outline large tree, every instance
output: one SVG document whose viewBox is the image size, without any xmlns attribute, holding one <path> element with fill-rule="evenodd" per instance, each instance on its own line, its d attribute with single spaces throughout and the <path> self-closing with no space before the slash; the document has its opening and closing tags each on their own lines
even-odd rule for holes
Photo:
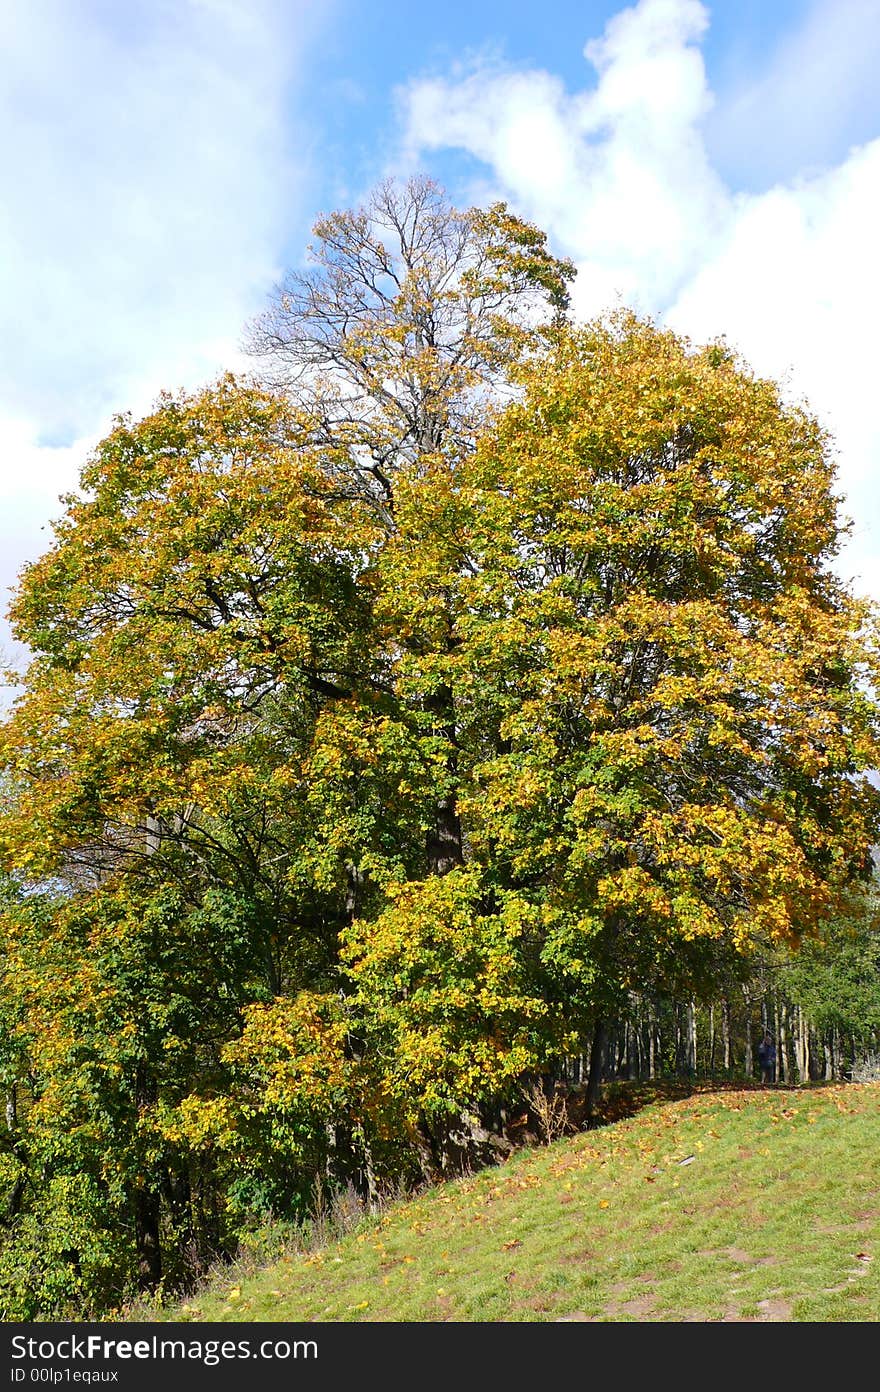
<svg viewBox="0 0 880 1392">
<path fill-rule="evenodd" d="M 869 607 L 850 596 L 831 569 L 841 538 L 829 443 L 814 420 L 718 345 L 702 350 L 625 313 L 579 331 L 559 331 L 553 351 L 520 371 L 522 392 L 444 489 L 413 484 L 399 495 L 397 534 L 383 550 L 385 609 L 393 626 L 424 633 L 423 653 L 401 669 L 403 683 L 444 682 L 457 713 L 458 793 L 470 862 L 440 896 L 435 886 L 406 887 L 396 908 L 349 936 L 366 1009 L 381 1000 L 381 1026 L 407 1082 L 426 1073 L 426 1038 L 435 1042 L 436 1069 L 423 1094 L 463 1102 L 467 1091 L 451 1036 L 472 1037 L 487 1091 L 486 1047 L 497 1045 L 497 1078 L 538 1016 L 533 1002 L 512 1028 L 493 993 L 461 994 L 461 959 L 474 963 L 476 925 L 482 924 L 482 966 L 466 969 L 542 1004 L 549 1045 L 589 1029 L 600 1046 L 605 1020 L 625 1010 L 628 992 L 648 986 L 679 990 L 703 987 L 719 947 L 745 952 L 762 941 L 796 942 L 844 904 L 851 882 L 869 876 L 879 797 L 865 773 L 878 762 L 877 708 L 869 694 L 876 667 Z M 434 624 L 450 628 L 445 654 L 431 638 Z"/>
</svg>

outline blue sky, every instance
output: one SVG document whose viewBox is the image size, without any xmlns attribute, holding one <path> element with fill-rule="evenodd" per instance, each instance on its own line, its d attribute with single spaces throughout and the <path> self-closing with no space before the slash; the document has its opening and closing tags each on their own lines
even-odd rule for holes
<svg viewBox="0 0 880 1392">
<path fill-rule="evenodd" d="M 782 378 L 792 396 L 804 395 L 836 434 L 844 503 L 856 526 L 841 568 L 860 590 L 880 599 L 880 429 L 874 405 L 880 286 L 876 266 L 880 219 L 880 0 L 638 0 L 635 4 L 502 0 L 417 7 L 405 0 L 11 0 L 0 9 L 0 321 L 0 589 L 50 542 L 49 520 L 116 410 L 146 411 L 162 387 L 194 386 L 241 364 L 240 333 L 286 265 L 301 261 L 314 215 L 358 200 L 379 177 L 421 169 L 442 180 L 462 204 L 501 196 L 548 230 L 553 247 L 578 263 L 577 311 L 585 317 L 623 300 L 700 340 L 726 334 L 760 370 Z"/>
<path fill-rule="evenodd" d="M 834 163 L 854 144 L 874 137 L 880 129 L 880 86 L 875 77 L 880 49 L 880 10 L 874 0 L 859 4 L 817 4 L 802 0 L 706 0 L 709 23 L 702 49 L 718 111 L 706 121 L 707 142 L 720 172 L 734 187 L 755 190 L 799 173 L 804 166 Z M 378 166 L 377 152 L 393 147 L 395 136 L 393 89 L 418 77 L 443 73 L 470 54 L 493 51 L 515 67 L 547 69 L 575 91 L 593 78 L 582 49 L 624 5 L 553 0 L 527 4 L 500 0 L 415 7 L 406 0 L 372 4 L 359 0 L 338 0 L 313 52 L 304 91 L 309 112 L 321 129 L 320 147 L 324 156 L 332 150 L 344 181 L 353 179 L 371 182 Z M 795 116 L 781 88 L 781 70 L 801 56 L 804 43 L 812 47 L 822 71 L 799 71 L 805 89 Z M 731 129 L 733 115 L 753 115 L 761 131 Z M 333 198 L 333 178 L 321 178 L 320 159 L 316 170 L 323 195 Z M 841 62 L 837 62 L 838 45 L 827 43 L 827 29 L 838 33 Z"/>
</svg>

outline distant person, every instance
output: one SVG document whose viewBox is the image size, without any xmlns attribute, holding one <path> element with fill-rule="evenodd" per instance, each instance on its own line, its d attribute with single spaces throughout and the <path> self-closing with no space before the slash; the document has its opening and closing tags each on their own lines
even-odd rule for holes
<svg viewBox="0 0 880 1392">
<path fill-rule="evenodd" d="M 762 1040 L 758 1047 L 758 1060 L 761 1071 L 761 1085 L 773 1084 L 775 1080 L 776 1050 L 772 1037 L 769 1032 L 765 1032 Z"/>
</svg>

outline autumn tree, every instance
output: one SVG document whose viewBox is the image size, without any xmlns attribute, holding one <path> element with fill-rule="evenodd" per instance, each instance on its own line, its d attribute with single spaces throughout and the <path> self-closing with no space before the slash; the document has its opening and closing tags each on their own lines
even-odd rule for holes
<svg viewBox="0 0 880 1392">
<path fill-rule="evenodd" d="M 560 332 L 552 353 L 519 374 L 523 391 L 443 490 L 413 485 L 397 506 L 398 533 L 382 551 L 393 576 L 383 599 L 402 629 L 452 621 L 454 641 L 442 657 L 431 643 L 407 666 L 406 681 L 443 680 L 458 711 L 460 803 L 471 863 L 459 873 L 475 914 L 489 914 L 506 944 L 508 975 L 529 980 L 557 1033 L 592 1031 L 600 1055 L 604 1022 L 623 1012 L 631 989 L 708 985 L 706 965 L 721 945 L 747 954 L 757 942 L 798 941 L 843 903 L 852 880 L 869 875 L 879 796 L 864 774 L 877 763 L 877 708 L 868 694 L 876 664 L 868 607 L 849 596 L 830 568 L 841 539 L 829 443 L 813 419 L 719 345 L 700 350 L 625 313 L 575 332 Z M 403 1069 L 431 983 L 420 958 L 407 971 L 406 913 L 356 925 L 354 977 L 382 1004 L 383 1030 Z M 404 892 L 424 941 L 441 940 L 453 922 L 429 885 Z M 480 1028 L 483 1043 L 515 1040 L 487 1002 Z M 393 926 L 400 936 L 396 974 L 381 964 L 394 961 Z"/>
</svg>

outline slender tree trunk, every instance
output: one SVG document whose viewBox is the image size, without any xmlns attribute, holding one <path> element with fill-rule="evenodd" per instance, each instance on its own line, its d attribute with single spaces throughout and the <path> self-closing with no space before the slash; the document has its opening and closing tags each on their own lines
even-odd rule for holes
<svg viewBox="0 0 880 1392">
<path fill-rule="evenodd" d="M 803 1016 L 803 1012 L 801 1012 L 802 1023 L 803 1027 L 804 1073 L 804 1082 L 809 1083 L 811 1076 L 811 1034 L 809 1020 Z"/>
<path fill-rule="evenodd" d="M 815 1033 L 808 1018 L 804 1020 L 806 1056 L 806 1081 L 809 1082 L 819 1075 L 816 1070 L 816 1047 L 818 1043 L 818 1037 Z"/>
<path fill-rule="evenodd" d="M 367 1201 L 368 1213 L 374 1213 L 378 1211 L 380 1197 L 375 1175 L 375 1171 L 372 1150 L 365 1132 L 361 1126 L 356 1126 L 354 1138 L 360 1151 L 361 1159 L 361 1170 Z"/>
<path fill-rule="evenodd" d="M 723 1066 L 726 1077 L 730 1075 L 731 1069 L 731 1009 L 729 1000 L 726 996 L 722 1002 L 722 1036 Z M 747 1014 L 747 1037 L 749 1025 Z"/>
<path fill-rule="evenodd" d="M 588 1127 L 594 1124 L 600 1092 L 604 1056 L 607 1037 L 606 1022 L 600 1019 L 595 1026 L 590 1051 L 590 1061 L 586 1095 L 586 1116 Z"/>
<path fill-rule="evenodd" d="M 796 1061 L 799 1084 L 804 1085 L 809 1081 L 809 1033 L 802 1008 L 799 1005 L 796 1009 L 796 1024 L 795 1047 Z"/>
<path fill-rule="evenodd" d="M 146 1292 L 155 1290 L 162 1279 L 162 1259 L 160 1225 L 160 1195 L 143 1181 L 135 1189 L 133 1195 L 138 1282 L 139 1290 Z M 156 1099 L 156 1087 L 145 1063 L 138 1063 L 135 1077 L 135 1102 L 138 1114 L 152 1105 Z"/>
<path fill-rule="evenodd" d="M 782 1080 L 786 1086 L 791 1084 L 791 1066 L 789 1054 L 789 1020 L 787 1004 L 782 1000 L 778 1010 L 779 1032 L 779 1045 L 778 1056 L 781 1064 Z"/>
<path fill-rule="evenodd" d="M 683 1008 L 680 1002 L 676 1002 L 674 1008 L 676 1072 L 679 1077 L 685 1076 L 687 1070 L 688 1048 L 688 1040 L 686 1028 L 683 1024 Z"/>
</svg>

